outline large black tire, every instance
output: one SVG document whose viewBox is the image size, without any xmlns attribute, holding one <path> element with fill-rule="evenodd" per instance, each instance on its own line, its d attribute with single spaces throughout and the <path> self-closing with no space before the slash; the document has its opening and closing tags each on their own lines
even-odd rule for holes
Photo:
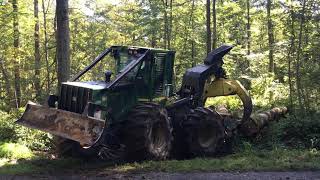
<svg viewBox="0 0 320 180">
<path fill-rule="evenodd" d="M 172 133 L 173 135 L 173 142 L 172 146 L 171 157 L 175 159 L 179 159 L 179 160 L 188 158 L 188 152 L 185 150 L 188 149 L 186 139 L 186 133 L 182 125 L 185 120 L 186 122 L 187 116 L 190 113 L 191 109 L 188 105 L 184 105 L 176 108 L 169 109 L 168 111 L 171 118 L 173 129 Z"/>
<path fill-rule="evenodd" d="M 169 155 L 171 149 L 172 133 L 172 129 L 171 124 L 168 117 L 166 109 L 162 108 L 158 104 L 150 103 L 144 103 L 138 105 L 132 109 L 124 120 L 119 129 L 119 137 L 120 141 L 125 147 L 125 159 L 131 161 L 152 160 L 161 160 L 166 159 Z"/>
<path fill-rule="evenodd" d="M 187 120 L 183 124 L 184 129 L 187 133 L 186 135 L 186 139 L 188 147 L 188 151 L 191 157 L 195 157 L 214 156 L 219 152 L 220 148 L 222 148 L 224 144 L 225 133 L 225 129 L 223 125 L 223 120 L 220 115 L 216 112 L 210 109 L 202 107 L 198 107 L 191 111 L 188 115 Z"/>
<path fill-rule="evenodd" d="M 86 158 L 96 158 L 97 156 L 97 149 L 93 148 L 85 148 L 81 146 L 78 142 L 64 138 L 56 136 L 54 136 L 53 139 L 54 149 L 54 153 L 59 157 L 67 157 Z"/>
</svg>

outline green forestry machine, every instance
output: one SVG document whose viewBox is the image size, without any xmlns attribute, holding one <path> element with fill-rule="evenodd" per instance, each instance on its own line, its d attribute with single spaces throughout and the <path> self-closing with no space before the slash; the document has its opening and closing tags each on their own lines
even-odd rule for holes
<svg viewBox="0 0 320 180">
<path fill-rule="evenodd" d="M 62 83 L 58 95 L 50 95 L 44 106 L 29 102 L 23 115 L 16 123 L 53 134 L 57 154 L 63 155 L 75 155 L 89 157 L 99 157 L 103 159 L 115 161 L 120 159 L 131 160 L 164 159 L 169 157 L 178 158 L 185 158 L 199 156 L 213 156 L 224 150 L 235 129 L 239 129 L 245 132 L 256 133 L 255 129 L 263 126 L 264 121 L 260 125 L 250 117 L 252 106 L 251 98 L 246 90 L 238 81 L 226 79 L 226 75 L 223 66 L 223 56 L 231 50 L 232 46 L 224 45 L 209 53 L 204 63 L 186 70 L 180 90 L 174 93 L 174 63 L 175 51 L 141 47 L 113 46 L 101 53 L 90 65 L 86 67 L 67 82 Z M 242 119 L 233 119 L 225 113 L 218 112 L 217 110 L 204 107 L 205 102 L 208 97 L 225 96 L 238 95 L 242 101 L 244 106 Z M 277 110 L 274 114 L 281 114 L 284 110 Z M 270 119 L 267 114 L 266 122 Z"/>
</svg>

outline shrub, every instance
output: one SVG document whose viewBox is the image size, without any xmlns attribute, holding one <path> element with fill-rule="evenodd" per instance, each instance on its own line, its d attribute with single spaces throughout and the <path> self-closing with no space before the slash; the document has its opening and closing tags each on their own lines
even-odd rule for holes
<svg viewBox="0 0 320 180">
<path fill-rule="evenodd" d="M 17 138 L 14 136 L 16 136 L 14 126 L 12 122 L 12 121 L 8 120 L 12 118 L 8 113 L 0 111 L 0 140 L 2 141 L 6 141 Z"/>
<path fill-rule="evenodd" d="M 286 146 L 292 148 L 304 149 L 305 148 L 312 149 L 314 148 L 320 150 L 320 124 L 319 113 L 315 113 L 307 116 L 296 115 L 298 116 L 291 115 L 286 118 L 282 118 L 279 122 L 273 122 L 261 132 L 263 133 L 255 139 L 254 143 L 258 146 L 263 149 L 269 148 L 270 149 L 274 148 L 274 146 Z"/>
<path fill-rule="evenodd" d="M 27 146 L 15 143 L 5 143 L 1 145 L 0 146 L 0 158 L 16 159 L 27 158 L 31 158 L 33 155 L 31 151 Z"/>
<path fill-rule="evenodd" d="M 213 106 L 224 105 L 229 109 L 227 110 L 233 111 L 238 110 L 242 108 L 242 104 L 241 99 L 235 96 L 221 96 L 223 97 L 219 97 L 209 98 L 207 99 L 205 107 L 206 106 Z"/>
<path fill-rule="evenodd" d="M 0 111 L 0 142 L 12 142 L 17 143 L 24 144 L 29 148 L 33 150 L 46 150 L 50 149 L 50 135 L 37 130 L 30 129 L 14 123 L 18 118 L 20 118 L 24 110 L 22 107 L 21 109 L 12 111 L 9 113 L 5 113 L 7 112 Z"/>
<path fill-rule="evenodd" d="M 308 116 L 291 116 L 286 120 L 281 123 L 280 129 L 283 133 L 279 132 L 279 136 L 282 141 L 287 145 L 294 147 L 313 148 L 320 149 L 320 121 L 319 117 L 320 113 L 315 113 Z"/>
</svg>

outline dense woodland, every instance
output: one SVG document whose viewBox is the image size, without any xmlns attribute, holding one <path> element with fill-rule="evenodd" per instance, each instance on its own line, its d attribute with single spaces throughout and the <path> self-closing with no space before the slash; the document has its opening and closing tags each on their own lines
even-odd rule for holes
<svg viewBox="0 0 320 180">
<path fill-rule="evenodd" d="M 6 1 L 0 0 L 0 98 L 0 110 L 7 111 L 24 106 L 28 100 L 42 102 L 49 93 L 56 93 L 58 83 L 66 80 L 90 63 L 98 54 L 111 45 L 129 45 L 153 47 L 176 50 L 175 70 L 177 89 L 185 69 L 202 62 L 207 53 L 223 44 L 234 45 L 234 48 L 225 60 L 225 66 L 229 78 L 238 79 L 242 81 L 250 91 L 256 106 L 267 107 L 280 104 L 290 107 L 294 112 L 298 111 L 304 114 L 319 110 L 320 106 L 320 30 L 320 0 L 314 0 L 175 0 L 129 0 L 123 1 L 81 0 L 64 1 L 60 0 L 12 0 Z"/>
</svg>

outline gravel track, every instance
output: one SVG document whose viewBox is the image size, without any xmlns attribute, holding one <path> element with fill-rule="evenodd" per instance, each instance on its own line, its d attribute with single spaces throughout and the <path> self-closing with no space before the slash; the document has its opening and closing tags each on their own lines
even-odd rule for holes
<svg viewBox="0 0 320 180">
<path fill-rule="evenodd" d="M 22 180 L 41 179 L 54 179 L 65 180 L 73 179 L 71 180 L 90 179 L 112 179 L 116 180 L 119 179 L 142 180 L 320 180 L 320 171 L 300 171 L 296 172 L 235 172 L 209 172 L 201 173 L 203 172 L 180 173 L 169 173 L 159 172 L 139 173 L 117 174 L 96 174 L 84 175 L 80 174 L 66 175 L 55 175 L 51 174 L 33 175 L 18 176 L 10 175 L 0 175 L 0 179 Z"/>
</svg>

